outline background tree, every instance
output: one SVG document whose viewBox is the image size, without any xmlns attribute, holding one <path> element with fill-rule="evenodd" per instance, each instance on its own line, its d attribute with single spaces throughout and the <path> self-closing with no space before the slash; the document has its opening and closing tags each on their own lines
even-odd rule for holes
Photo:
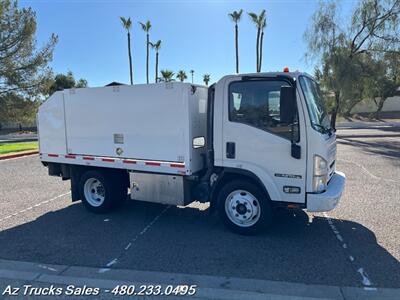
<svg viewBox="0 0 400 300">
<path fill-rule="evenodd" d="M 370 80 L 379 77 L 379 68 L 371 68 L 370 63 L 375 63 L 377 59 L 386 60 L 384 53 L 390 53 L 395 56 L 399 55 L 399 28 L 400 0 L 394 0 L 380 1 L 376 0 L 362 0 L 358 4 L 352 15 L 350 24 L 341 24 L 336 1 L 321 2 L 319 7 L 313 15 L 311 25 L 305 33 L 305 38 L 308 44 L 308 52 L 306 57 L 313 59 L 317 58 L 322 66 L 322 72 L 325 78 L 322 82 L 334 95 L 335 104 L 332 113 L 332 124 L 335 124 L 337 113 L 349 112 L 349 108 L 354 104 L 354 92 L 361 88 L 362 92 L 356 101 L 361 101 L 367 94 L 375 100 L 374 92 Z"/>
<path fill-rule="evenodd" d="M 210 80 L 210 75 L 208 74 L 204 74 L 203 76 L 203 80 L 206 86 L 208 86 L 208 84 Z"/>
<path fill-rule="evenodd" d="M 128 51 L 129 64 L 130 72 L 130 83 L 132 86 L 133 82 L 132 61 L 131 50 L 131 38 L 130 33 L 132 25 L 131 19 L 129 18 L 127 19 L 123 17 L 120 17 L 121 22 L 123 27 L 127 32 Z"/>
<path fill-rule="evenodd" d="M 58 74 L 47 83 L 48 87 L 48 90 L 46 94 L 51 95 L 55 92 L 57 91 L 61 91 L 65 89 L 76 88 L 83 88 L 88 86 L 87 80 L 83 79 L 75 80 L 73 74 L 70 70 L 67 74 Z"/>
<path fill-rule="evenodd" d="M 393 53 L 385 53 L 383 58 L 379 57 L 370 63 L 370 67 L 375 68 L 375 76 L 371 78 L 368 83 L 369 87 L 370 97 L 374 102 L 377 108 L 375 114 L 375 118 L 380 118 L 380 114 L 382 110 L 383 106 L 385 102 L 388 98 L 393 96 L 399 94 L 400 80 L 400 56 Z"/>
<path fill-rule="evenodd" d="M 236 59 L 236 72 L 238 75 L 239 71 L 239 56 L 238 37 L 238 22 L 240 21 L 243 10 L 241 9 L 238 11 L 233 11 L 233 12 L 228 14 L 229 16 L 235 24 L 235 41 Z"/>
<path fill-rule="evenodd" d="M 149 33 L 151 28 L 151 24 L 149 20 L 145 23 L 139 22 L 142 28 L 142 30 L 146 32 L 146 79 L 147 85 L 149 82 L 149 52 L 150 40 Z"/>
<path fill-rule="evenodd" d="M 11 92 L 0 95 L 0 130 L 5 123 L 9 123 L 14 124 L 15 127 L 18 124 L 21 129 L 23 125 L 34 126 L 37 110 L 41 102 L 37 99 L 32 99 L 24 97 L 18 94 Z"/>
<path fill-rule="evenodd" d="M 161 70 L 161 76 L 160 81 L 165 82 L 170 82 L 175 80 L 173 78 L 174 76 L 175 75 L 173 71 L 167 69 L 165 70 Z"/>
<path fill-rule="evenodd" d="M 159 56 L 159 49 L 160 51 L 162 41 L 160 40 L 159 39 L 156 43 L 152 43 L 150 42 L 151 47 L 156 50 L 156 56 L 155 73 L 155 81 L 157 84 L 158 80 L 158 74 Z"/>
<path fill-rule="evenodd" d="M 176 76 L 182 83 L 183 81 L 184 83 L 185 79 L 187 79 L 187 76 L 184 70 L 180 70 Z"/>
<path fill-rule="evenodd" d="M 192 69 L 191 71 L 190 69 L 191 76 L 191 80 L 193 85 L 194 79 L 194 72 L 196 72 Z"/>
<path fill-rule="evenodd" d="M 259 16 L 257 14 L 252 12 L 248 13 L 248 14 L 255 25 L 257 29 L 256 44 L 256 71 L 259 72 L 260 66 L 260 44 L 261 32 L 263 25 L 265 21 L 265 17 L 266 11 L 264 10 L 263 9 Z"/>
<path fill-rule="evenodd" d="M 37 26 L 35 12 L 30 8 L 19 9 L 16 1 L 4 0 L 0 2 L 0 96 L 9 95 L 10 92 L 20 95 L 37 95 L 44 84 L 50 75 L 50 70 L 47 66 L 51 60 L 54 48 L 58 38 L 53 34 L 48 42 L 41 48 L 37 50 L 35 35 Z"/>
</svg>

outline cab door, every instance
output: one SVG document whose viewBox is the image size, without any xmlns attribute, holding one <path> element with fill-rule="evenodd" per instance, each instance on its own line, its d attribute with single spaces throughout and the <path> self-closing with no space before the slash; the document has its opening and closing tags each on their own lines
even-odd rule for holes
<svg viewBox="0 0 400 300">
<path fill-rule="evenodd" d="M 296 98 L 297 108 L 297 116 L 292 124 L 285 123 L 285 107 L 281 107 L 281 88 L 291 86 L 295 83 L 283 78 L 277 77 L 266 78 L 260 77 L 245 80 L 235 77 L 227 79 L 224 89 L 225 93 L 223 115 L 222 154 L 223 166 L 249 171 L 258 177 L 264 184 L 272 200 L 300 203 L 305 203 L 306 169 L 306 136 L 303 112 L 298 93 Z M 292 142 L 300 147 L 301 151 L 300 158 L 292 157 Z"/>
</svg>

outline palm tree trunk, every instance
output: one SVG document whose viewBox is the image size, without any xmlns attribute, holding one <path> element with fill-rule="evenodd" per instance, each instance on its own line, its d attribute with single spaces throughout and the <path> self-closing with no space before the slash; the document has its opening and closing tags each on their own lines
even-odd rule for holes
<svg viewBox="0 0 400 300">
<path fill-rule="evenodd" d="M 158 60 L 159 54 L 157 50 L 156 55 L 156 62 L 155 77 L 155 81 L 157 84 L 158 80 Z"/>
<path fill-rule="evenodd" d="M 259 59 L 259 51 L 260 35 L 260 28 L 258 28 L 257 33 L 256 49 L 256 70 L 258 73 Z"/>
<path fill-rule="evenodd" d="M 260 52 L 259 61 L 258 72 L 261 72 L 262 63 L 263 47 L 263 41 L 264 31 L 261 32 L 260 43 Z"/>
<path fill-rule="evenodd" d="M 239 52 L 238 45 L 238 26 L 236 23 L 235 28 L 235 39 L 236 55 L 236 72 L 238 75 L 239 71 L 239 55 L 238 50 Z"/>
<path fill-rule="evenodd" d="M 133 85 L 133 79 L 132 64 L 131 47 L 130 34 L 128 31 L 128 54 L 129 58 L 130 72 L 130 84 Z"/>
<path fill-rule="evenodd" d="M 146 79 L 148 85 L 149 82 L 149 69 L 148 71 L 149 65 L 149 35 L 147 32 L 147 41 L 146 58 Z"/>
</svg>

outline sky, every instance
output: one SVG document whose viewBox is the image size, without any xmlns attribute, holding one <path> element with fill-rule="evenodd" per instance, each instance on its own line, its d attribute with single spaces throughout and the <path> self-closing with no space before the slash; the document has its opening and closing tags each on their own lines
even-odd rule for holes
<svg viewBox="0 0 400 300">
<path fill-rule="evenodd" d="M 211 74 L 211 82 L 217 82 L 222 76 L 235 73 L 234 23 L 228 18 L 228 13 L 240 9 L 244 10 L 239 27 L 239 47 L 240 73 L 256 72 L 256 30 L 247 13 L 251 12 L 260 13 L 262 9 L 266 9 L 267 25 L 264 36 L 262 71 L 280 71 L 285 68 L 313 73 L 314 63 L 305 61 L 304 56 L 307 50 L 303 35 L 311 21 L 311 16 L 318 6 L 318 0 L 233 1 L 213 0 L 198 1 L 192 0 L 183 1 L 157 0 L 142 1 L 102 0 L 19 0 L 19 7 L 31 7 L 37 14 L 37 46 L 45 45 L 52 33 L 58 35 L 59 40 L 55 48 L 53 60 L 50 65 L 56 74 L 72 71 L 75 77 L 87 79 L 90 86 L 102 86 L 113 81 L 129 83 L 129 68 L 126 31 L 122 27 L 119 16 L 131 17 L 133 24 L 131 35 L 134 83 L 146 83 L 146 36 L 138 22 L 151 21 L 150 41 L 163 40 L 159 56 L 159 69 L 170 69 L 176 73 L 182 69 L 190 76 L 189 71 L 194 69 L 194 83 L 201 83 L 203 74 Z M 154 83 L 155 73 L 155 52 L 150 50 L 149 78 Z M 348 0 L 342 2 L 342 10 L 350 11 L 356 2 Z"/>
</svg>

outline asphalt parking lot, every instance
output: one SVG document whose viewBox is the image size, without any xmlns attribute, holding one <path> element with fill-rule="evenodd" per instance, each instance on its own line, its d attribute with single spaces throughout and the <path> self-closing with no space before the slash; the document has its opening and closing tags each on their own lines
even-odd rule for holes
<svg viewBox="0 0 400 300">
<path fill-rule="evenodd" d="M 261 235 L 250 237 L 236 235 L 227 230 L 216 216 L 208 214 L 207 205 L 194 203 L 188 207 L 183 208 L 130 201 L 121 209 L 106 215 L 95 215 L 86 211 L 80 203 L 70 203 L 69 183 L 47 175 L 47 169 L 42 166 L 37 156 L 16 159 L 0 162 L 0 259 L 40 263 L 95 267 L 99 269 L 122 269 L 220 276 L 337 286 L 384 288 L 400 288 L 400 129 L 393 127 L 375 129 L 348 129 L 339 131 L 337 169 L 346 173 L 347 180 L 346 191 L 337 208 L 325 214 L 310 214 L 300 210 L 278 212 L 273 228 Z"/>
</svg>

